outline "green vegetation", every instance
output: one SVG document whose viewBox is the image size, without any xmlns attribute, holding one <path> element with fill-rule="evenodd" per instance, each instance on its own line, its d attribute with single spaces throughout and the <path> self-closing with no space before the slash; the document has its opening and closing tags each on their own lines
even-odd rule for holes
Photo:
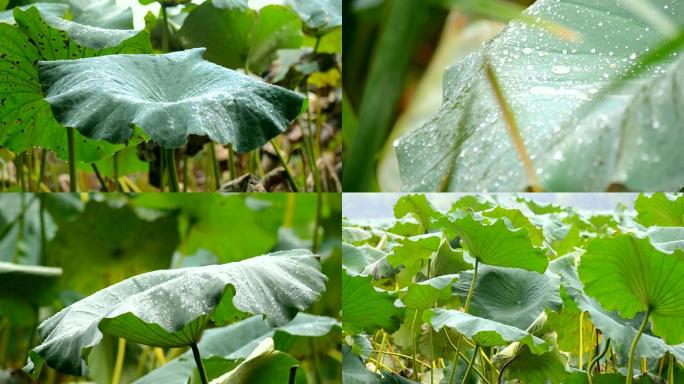
<svg viewBox="0 0 684 384">
<path fill-rule="evenodd" d="M 160 1 L 160 14 L 147 14 L 143 31 L 134 30 L 131 8 L 120 8 L 114 0 L 102 0 L 92 3 L 75 0 L 62 0 L 52 4 L 11 1 L 0 17 L 0 70 L 0 189 L 14 191 L 199 191 L 249 192 L 254 191 L 340 191 L 341 103 L 341 6 L 339 0 L 289 1 L 284 5 L 270 5 L 257 10 L 249 8 L 246 1 L 209 0 L 200 5 L 184 1 Z"/>
<path fill-rule="evenodd" d="M 637 196 L 634 210 L 621 206 L 614 212 L 588 212 L 555 205 L 542 205 L 522 198 L 498 200 L 491 196 L 466 195 L 454 202 L 448 211 L 440 211 L 423 195 L 402 195 L 394 207 L 395 219 L 363 223 L 343 222 L 343 259 L 342 314 L 344 343 L 343 378 L 347 384 L 364 383 L 629 383 L 680 382 L 684 377 L 684 313 L 682 309 L 684 261 L 684 196 L 659 194 Z"/>
<path fill-rule="evenodd" d="M 340 283 L 340 195 L 324 194 L 320 208 L 317 194 L 231 195 L 212 195 L 33 194 L 0 194 L 0 364 L 2 377 L 23 382 L 58 383 L 73 382 L 78 377 L 97 383 L 206 383 L 210 381 L 236 383 L 339 383 L 341 362 L 339 329 Z"/>
</svg>

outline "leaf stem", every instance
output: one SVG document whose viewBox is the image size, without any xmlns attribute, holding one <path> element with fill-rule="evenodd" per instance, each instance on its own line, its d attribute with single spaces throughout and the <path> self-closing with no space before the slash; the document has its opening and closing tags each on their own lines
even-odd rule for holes
<svg viewBox="0 0 684 384">
<path fill-rule="evenodd" d="M 45 175 L 45 170 L 47 162 L 47 149 L 43 148 L 42 150 L 41 148 L 40 165 L 39 170 L 38 185 L 38 189 L 40 192 L 41 188 L 41 185 L 43 182 Z"/>
<path fill-rule="evenodd" d="M 469 375 L 479 351 L 480 347 L 479 345 L 476 345 L 473 355 L 470 360 L 466 370 L 461 384 L 465 384 L 467 381 Z M 455 367 L 453 369 L 455 372 Z"/>
<path fill-rule="evenodd" d="M 179 185 L 177 171 L 176 166 L 175 149 L 170 148 L 165 150 L 167 154 L 167 159 L 169 182 L 169 192 L 179 192 Z"/>
<path fill-rule="evenodd" d="M 584 316 L 585 312 L 583 310 L 581 313 L 580 311 L 579 322 L 579 369 L 582 369 L 583 365 L 583 328 Z"/>
<path fill-rule="evenodd" d="M 91 166 L 102 188 L 103 192 L 109 192 L 105 181 L 100 173 L 98 168 L 95 163 L 91 163 Z"/>
<path fill-rule="evenodd" d="M 228 168 L 230 176 L 230 180 L 233 180 L 237 178 L 235 167 L 235 153 L 232 144 L 228 144 Z"/>
<path fill-rule="evenodd" d="M 119 180 L 119 175 L 118 156 L 118 152 L 113 153 L 113 169 L 114 177 L 115 187 L 117 191 L 121 192 L 122 190 Z"/>
<path fill-rule="evenodd" d="M 512 364 L 515 359 L 518 356 L 514 356 L 514 357 L 504 364 L 500 370 L 499 373 L 497 381 L 498 384 L 502 384 L 503 382 L 504 372 L 507 367 L 511 364 Z"/>
<path fill-rule="evenodd" d="M 605 349 L 591 361 L 587 370 L 587 375 L 589 384 L 594 384 L 594 382 L 592 374 L 593 367 L 600 361 L 600 359 L 604 357 L 610 346 L 611 340 L 607 339 Z"/>
<path fill-rule="evenodd" d="M 471 282 L 464 306 L 464 313 L 467 313 L 471 300 L 473 294 L 478 272 L 479 260 L 476 259 L 475 261 L 473 277 Z M 463 338 L 463 334 L 459 334 L 459 337 L 456 346 L 456 355 L 453 361 L 453 366 L 451 374 L 449 379 L 448 384 L 453 384 L 454 378 L 455 380 L 456 366 L 458 365 L 458 361 L 460 349 L 461 342 Z"/>
<path fill-rule="evenodd" d="M 74 132 L 74 128 L 70 127 L 66 127 L 67 133 L 68 157 L 69 175 L 70 185 L 70 192 L 77 192 L 76 184 L 77 184 L 75 168 L 75 147 Z"/>
<path fill-rule="evenodd" d="M 119 384 L 121 377 L 123 366 L 125 354 L 126 344 L 126 339 L 122 338 L 119 338 L 118 341 L 117 353 L 114 370 L 111 383 L 114 384 Z"/>
<path fill-rule="evenodd" d="M 213 176 L 215 184 L 214 186 L 214 190 L 217 191 L 220 189 L 220 172 L 216 154 L 215 144 L 212 141 L 209 145 L 210 160 L 212 165 Z M 230 177 L 233 178 L 233 176 L 231 173 Z"/>
<path fill-rule="evenodd" d="M 296 181 L 289 167 L 287 162 L 282 155 L 276 144 L 275 140 L 271 140 L 271 143 L 277 156 L 284 168 L 288 179 L 292 187 L 294 192 L 298 192 L 300 191 Z"/>
<path fill-rule="evenodd" d="M 416 308 L 412 322 L 411 329 L 412 346 L 413 374 L 414 381 L 418 381 L 417 359 L 416 356 L 417 349 L 415 332 L 415 328 L 417 317 L 418 311 Z"/>
<path fill-rule="evenodd" d="M 533 192 L 541 192 L 543 191 L 539 182 L 537 173 L 523 141 L 518 124 L 512 109 L 505 97 L 491 63 L 487 62 L 486 67 L 486 75 L 491 86 L 507 127 L 512 140 L 522 161 L 527 174 L 528 181 Z"/>
<path fill-rule="evenodd" d="M 633 381 L 633 373 L 634 357 L 639 340 L 644 331 L 649 319 L 651 308 L 647 308 L 644 318 L 638 331 L 633 340 L 630 348 L 628 364 L 627 371 L 627 377 L 626 384 L 631 384 Z"/>
<path fill-rule="evenodd" d="M 162 16 L 163 20 L 163 24 L 162 47 L 162 51 L 165 53 L 169 51 L 169 38 L 168 19 L 166 7 L 163 3 L 161 9 Z"/>
<path fill-rule="evenodd" d="M 208 384 L 208 382 L 206 372 L 202 362 L 201 356 L 198 348 L 196 344 L 197 343 L 193 343 L 190 345 L 192 350 L 195 362 L 199 371 L 200 378 L 202 383 L 204 384 Z"/>
</svg>

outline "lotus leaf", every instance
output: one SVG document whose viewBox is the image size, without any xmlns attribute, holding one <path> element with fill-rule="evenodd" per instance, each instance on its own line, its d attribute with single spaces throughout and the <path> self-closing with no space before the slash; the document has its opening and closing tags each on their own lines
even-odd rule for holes
<svg viewBox="0 0 684 384">
<path fill-rule="evenodd" d="M 544 24 L 514 21 L 498 36 L 448 70 L 444 79 L 443 103 L 439 112 L 421 128 L 401 138 L 396 148 L 405 190 L 418 191 L 445 189 L 456 191 L 523 191 L 530 185 L 523 163 L 512 141 L 486 73 L 490 67 L 497 76 L 499 85 L 518 122 L 520 134 L 543 189 L 553 191 L 604 191 L 614 184 L 619 184 L 630 190 L 678 191 L 684 184 L 684 153 L 680 150 L 684 137 L 677 118 L 681 107 L 682 56 L 672 51 L 656 65 L 647 66 L 637 77 L 622 82 L 620 88 L 614 88 L 611 82 L 625 77 L 641 59 L 667 40 L 662 31 L 643 21 L 643 15 L 630 11 L 621 0 L 539 0 L 524 12 L 529 18 L 562 25 L 568 32 L 565 39 L 542 28 Z M 670 20 L 682 20 L 684 4 L 663 0 L 649 0 L 650 4 Z"/>
<path fill-rule="evenodd" d="M 292 250 L 257 257 L 239 262 L 212 266 L 155 271 L 133 277 L 104 289 L 66 308 L 43 322 L 38 329 L 43 342 L 30 352 L 30 361 L 25 369 L 36 374 L 44 362 L 62 372 L 80 376 L 88 374 L 85 359 L 90 349 L 101 341 L 103 332 L 152 346 L 179 347 L 198 342 L 204 327 L 219 304 L 231 300 L 235 311 L 244 316 L 248 313 L 265 315 L 269 326 L 282 326 L 292 320 L 298 312 L 313 304 L 325 289 L 325 277 L 320 271 L 320 266 L 314 255 L 304 250 Z"/>
<path fill-rule="evenodd" d="M 217 143 L 232 144 L 238 152 L 247 152 L 259 147 L 289 128 L 289 123 L 300 114 L 305 103 L 302 96 L 290 91 L 258 81 L 246 76 L 203 60 L 204 48 L 159 55 L 121 55 L 74 60 L 39 62 L 40 78 L 47 91 L 46 100 L 51 104 L 54 115 L 64 126 L 77 128 L 84 136 L 121 144 L 132 138 L 132 126 L 138 126 L 155 141 L 166 148 L 176 148 L 186 143 L 189 134 L 205 135 Z"/>
</svg>

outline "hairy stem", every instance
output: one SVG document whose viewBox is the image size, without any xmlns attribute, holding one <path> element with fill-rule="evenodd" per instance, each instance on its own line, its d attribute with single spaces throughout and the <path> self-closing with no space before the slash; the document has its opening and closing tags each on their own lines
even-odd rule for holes
<svg viewBox="0 0 684 384">
<path fill-rule="evenodd" d="M 121 192 L 122 188 L 119 182 L 119 177 L 118 156 L 118 152 L 115 152 L 113 156 L 113 167 L 114 179 L 115 187 L 117 191 Z"/>
<path fill-rule="evenodd" d="M 45 170 L 47 161 L 47 150 L 45 149 L 41 149 L 40 164 L 39 168 L 38 185 L 38 191 L 40 191 L 45 175 Z"/>
<path fill-rule="evenodd" d="M 232 144 L 228 144 L 228 168 L 230 175 L 230 180 L 236 179 L 237 177 L 236 171 L 235 168 L 235 153 Z"/>
<path fill-rule="evenodd" d="M 68 157 L 69 174 L 70 186 L 70 192 L 77 192 L 76 184 L 77 184 L 75 168 L 75 147 L 74 132 L 74 128 L 66 127 L 67 135 Z"/>
<path fill-rule="evenodd" d="M 627 376 L 626 384 L 631 384 L 633 381 L 633 373 L 634 357 L 639 340 L 644 331 L 649 319 L 650 313 L 650 309 L 651 308 L 647 309 L 642 322 L 638 331 L 633 340 L 631 345 L 628 359 Z"/>
<path fill-rule="evenodd" d="M 196 364 L 199 371 L 199 373 L 202 384 L 208 384 L 208 382 L 206 372 L 204 367 L 202 361 L 199 350 L 196 344 L 197 343 L 193 343 L 192 342 L 191 347 Z"/>
</svg>

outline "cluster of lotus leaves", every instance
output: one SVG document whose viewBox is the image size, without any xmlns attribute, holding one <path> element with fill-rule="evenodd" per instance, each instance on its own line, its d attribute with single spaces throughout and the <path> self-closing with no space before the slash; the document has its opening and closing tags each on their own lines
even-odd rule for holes
<svg viewBox="0 0 684 384">
<path fill-rule="evenodd" d="M 43 322 L 37 330 L 43 342 L 29 352 L 29 361 L 25 369 L 37 376 L 44 363 L 61 372 L 79 376 L 88 375 L 86 359 L 90 350 L 101 342 L 104 333 L 146 345 L 161 347 L 183 347 L 199 341 L 203 330 L 211 322 L 221 325 L 241 320 L 255 314 L 264 316 L 268 327 L 285 326 L 301 311 L 313 304 L 325 290 L 326 277 L 320 271 L 320 265 L 315 255 L 305 250 L 289 250 L 226 264 L 155 271 L 132 277 L 95 293 L 69 306 Z"/>
</svg>

